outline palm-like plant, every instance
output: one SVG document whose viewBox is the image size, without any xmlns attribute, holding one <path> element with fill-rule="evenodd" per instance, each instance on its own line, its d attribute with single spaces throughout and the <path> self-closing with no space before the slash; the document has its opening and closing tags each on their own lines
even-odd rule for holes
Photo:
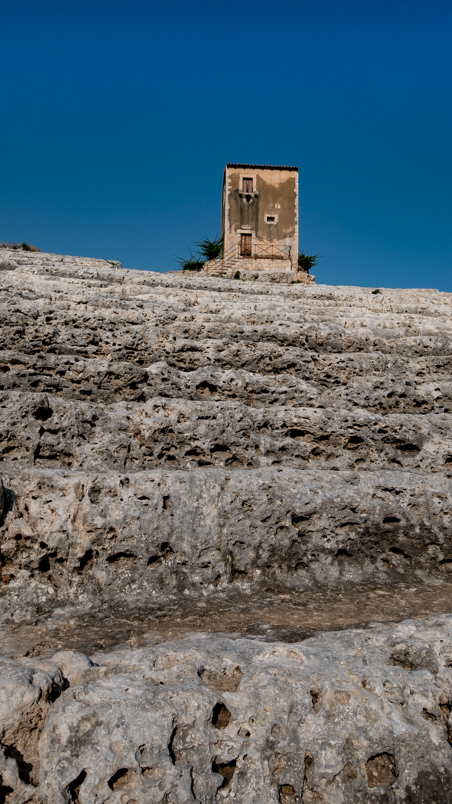
<svg viewBox="0 0 452 804">
<path fill-rule="evenodd" d="M 212 240 L 205 237 L 196 243 L 197 251 L 194 255 L 190 250 L 190 256 L 186 258 L 176 256 L 176 261 L 180 266 L 182 270 L 198 271 L 201 270 L 205 262 L 219 258 L 223 252 L 223 237 L 217 237 Z"/>
<path fill-rule="evenodd" d="M 187 271 L 200 271 L 203 267 L 205 260 L 200 258 L 195 255 L 194 256 L 190 250 L 190 256 L 186 258 L 176 256 L 175 261 L 179 264 L 181 269 Z"/>
<path fill-rule="evenodd" d="M 317 254 L 318 255 L 308 255 L 304 250 L 299 253 L 298 259 L 298 266 L 304 271 L 308 272 L 318 264 L 318 261 L 321 255 Z"/>
<path fill-rule="evenodd" d="M 211 240 L 205 237 L 196 243 L 197 249 L 200 256 L 204 257 L 206 261 L 213 260 L 219 258 L 223 251 L 223 237 L 219 236 Z"/>
</svg>

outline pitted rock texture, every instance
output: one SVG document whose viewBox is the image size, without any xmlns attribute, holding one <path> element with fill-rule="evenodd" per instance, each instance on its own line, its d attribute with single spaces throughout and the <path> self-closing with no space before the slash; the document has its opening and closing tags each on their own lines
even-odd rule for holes
<svg viewBox="0 0 452 804">
<path fill-rule="evenodd" d="M 36 606 L 69 604 L 99 605 L 120 600 L 138 605 L 145 599 L 156 600 L 169 594 L 226 589 L 232 584 L 284 590 L 308 589 L 314 582 L 361 582 L 367 579 L 385 580 L 419 571 L 449 570 L 452 560 L 450 480 L 437 475 L 431 477 L 401 472 L 335 472 L 333 485 L 329 471 L 282 469 L 272 471 L 264 469 L 227 471 L 223 469 L 170 472 L 163 470 L 125 474 L 45 470 L 23 471 L 17 479 L 21 486 L 2 540 L 3 573 L 10 573 L 6 599 L 14 621 L 36 618 Z M 15 480 L 4 475 L 11 487 Z"/>
<path fill-rule="evenodd" d="M 423 581 L 426 572 L 447 580 L 452 566 L 450 483 L 452 469 L 451 295 L 430 290 L 383 290 L 377 294 L 362 288 L 289 285 L 123 270 L 118 263 L 2 250 L 0 426 L 4 497 L 0 549 L 2 577 L 1 614 L 4 622 L 27 620 L 61 605 L 103 606 L 123 602 L 165 601 L 169 595 L 221 593 L 231 587 L 271 591 L 306 589 L 320 583 Z"/>
<path fill-rule="evenodd" d="M 283 803 L 366 804 L 447 804 L 452 788 L 452 616 L 337 633 L 325 633 L 298 643 L 288 644 L 201 634 L 146 650 L 122 650 L 89 658 L 68 650 L 47 659 L 0 662 L 0 720 L 2 724 L 1 794 L 4 802 L 43 804 L 89 804 L 211 802 Z"/>
<path fill-rule="evenodd" d="M 452 799 L 452 615 L 407 619 L 407 615 L 452 610 L 451 470 L 452 466 L 451 295 L 435 291 L 339 288 L 128 271 L 115 262 L 2 250 L 0 389 L 0 619 L 0 804 L 183 804 L 234 801 L 238 804 L 428 804 L 445 804 Z M 331 633 L 330 629 L 379 619 L 405 621 Z M 129 647 L 105 653 L 122 642 Z"/>
</svg>

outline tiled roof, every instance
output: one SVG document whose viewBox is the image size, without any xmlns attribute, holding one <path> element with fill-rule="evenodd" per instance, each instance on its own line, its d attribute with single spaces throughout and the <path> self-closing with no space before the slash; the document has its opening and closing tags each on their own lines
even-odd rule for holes
<svg viewBox="0 0 452 804">
<path fill-rule="evenodd" d="M 287 170 L 298 171 L 298 167 L 294 166 L 267 165 L 247 164 L 232 163 L 228 163 L 225 168 L 237 168 L 266 169 Z"/>
</svg>

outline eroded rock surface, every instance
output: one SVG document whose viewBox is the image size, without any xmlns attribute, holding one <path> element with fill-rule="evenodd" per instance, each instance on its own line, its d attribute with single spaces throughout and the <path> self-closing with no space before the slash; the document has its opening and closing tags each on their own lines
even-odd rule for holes
<svg viewBox="0 0 452 804">
<path fill-rule="evenodd" d="M 149 649 L 118 651 L 89 658 L 70 650 L 33 664 L 33 659 L 4 662 L 1 671 L 0 717 L 7 726 L 3 731 L 2 793 L 6 801 L 92 804 L 238 801 L 253 804 L 305 802 L 332 804 L 398 802 L 447 804 L 451 789 L 452 616 L 404 622 L 394 627 L 375 625 L 365 630 L 325 633 L 298 643 L 289 644 L 202 634 Z M 27 740 L 32 722 L 34 742 Z M 39 738 L 39 755 L 34 744 Z"/>
<path fill-rule="evenodd" d="M 2 250 L 0 389 L 0 613 L 3 637 L 0 647 L 0 803 L 183 802 L 366 802 L 446 802 L 452 799 L 452 755 L 449 720 L 452 653 L 450 616 L 306 637 L 317 630 L 452 610 L 451 482 L 452 466 L 451 295 L 431 290 L 397 290 L 276 284 L 123 270 L 116 262 Z M 130 648 L 106 655 L 104 651 L 126 641 Z"/>
<path fill-rule="evenodd" d="M 164 599 L 168 594 L 218 592 L 234 584 L 274 590 L 310 588 L 314 582 L 392 580 L 432 571 L 446 578 L 452 563 L 450 484 L 452 473 L 452 386 L 450 382 L 451 297 L 435 291 L 407 291 L 277 285 L 122 270 L 116 263 L 41 254 L 10 254 L 4 249 L 3 262 L 10 267 L 3 273 L 0 420 L 5 495 L 1 550 L 3 620 L 27 618 L 69 602 L 88 605 Z"/>
</svg>

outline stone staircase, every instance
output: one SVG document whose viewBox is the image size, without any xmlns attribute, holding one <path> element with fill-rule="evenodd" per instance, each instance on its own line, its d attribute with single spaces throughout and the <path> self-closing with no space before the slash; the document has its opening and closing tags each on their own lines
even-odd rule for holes
<svg viewBox="0 0 452 804">
<path fill-rule="evenodd" d="M 235 272 L 241 268 L 242 259 L 237 256 L 231 256 L 228 258 L 210 261 L 204 264 L 203 272 L 212 276 L 228 278 L 232 278 Z"/>
<path fill-rule="evenodd" d="M 216 259 L 205 262 L 201 274 L 231 279 L 235 277 L 241 279 L 273 282 L 290 284 L 296 282 L 300 282 L 308 284 L 315 283 L 315 277 L 311 277 L 307 272 L 303 271 L 294 272 L 290 259 L 280 259 L 268 258 L 264 256 L 256 258 L 256 256 L 248 258 L 238 255 L 236 246 L 234 246 L 220 259 Z"/>
</svg>

